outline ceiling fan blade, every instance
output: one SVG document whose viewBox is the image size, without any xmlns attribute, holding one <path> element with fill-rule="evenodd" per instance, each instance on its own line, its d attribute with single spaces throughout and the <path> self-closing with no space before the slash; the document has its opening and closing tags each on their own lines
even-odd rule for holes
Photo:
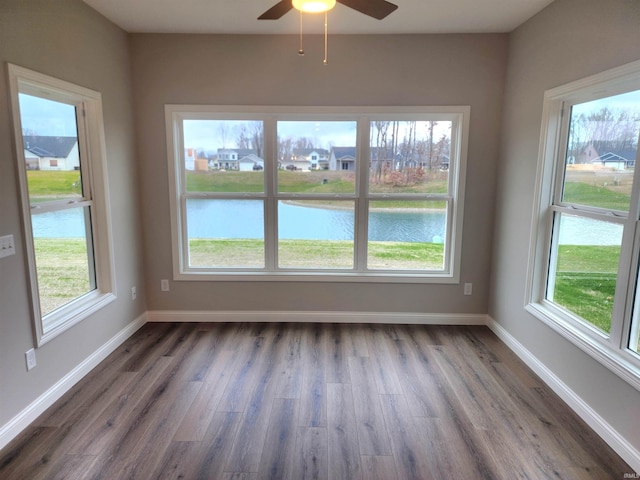
<svg viewBox="0 0 640 480">
<path fill-rule="evenodd" d="M 384 18 L 397 9 L 398 6 L 385 0 L 337 0 L 337 2 L 342 4 L 364 14 L 380 20 Z"/>
<path fill-rule="evenodd" d="M 292 0 L 282 0 L 276 4 L 258 17 L 258 20 L 276 20 L 280 18 L 289 11 L 293 8 Z"/>
</svg>

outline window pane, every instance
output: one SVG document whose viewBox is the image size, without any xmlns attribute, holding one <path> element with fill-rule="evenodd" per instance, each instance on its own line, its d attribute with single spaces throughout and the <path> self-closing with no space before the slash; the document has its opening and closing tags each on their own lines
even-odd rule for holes
<svg viewBox="0 0 640 480">
<path fill-rule="evenodd" d="M 60 211 L 34 215 L 32 217 L 37 277 L 42 317 L 96 288 L 95 269 L 93 257 L 93 247 L 90 234 L 90 214 L 89 207 L 79 207 Z"/>
<path fill-rule="evenodd" d="M 448 177 L 450 158 L 451 132 L 452 123 L 448 121 L 371 121 L 369 191 L 373 193 L 448 193 Z"/>
<path fill-rule="evenodd" d="M 640 91 L 637 91 L 572 106 L 565 167 L 564 202 L 617 210 L 628 211 L 629 207 L 636 158 L 640 125 Z"/>
<path fill-rule="evenodd" d="M 444 270 L 444 244 L 446 232 L 446 201 L 371 201 L 369 205 L 369 217 L 368 268 L 386 270 Z"/>
<path fill-rule="evenodd" d="M 293 203 L 282 201 L 278 202 L 278 252 L 279 266 L 286 268 L 313 268 L 317 269 L 340 268 L 354 268 L 354 201 L 336 201 L 328 202 L 314 201 L 302 201 Z"/>
<path fill-rule="evenodd" d="M 356 137 L 357 123 L 353 121 L 278 121 L 277 125 L 278 141 L 278 191 L 290 193 L 355 193 L 356 149 Z"/>
<path fill-rule="evenodd" d="M 554 271 L 550 272 L 550 281 L 547 287 L 547 298 L 578 316 L 605 333 L 609 333 L 611 328 L 612 314 L 622 235 L 622 225 L 570 215 L 557 215 L 555 228 L 559 229 L 558 242 L 553 247 L 552 257 L 555 261 Z"/>
<path fill-rule="evenodd" d="M 264 147 L 263 122 L 246 120 L 185 120 L 183 124 L 184 134 L 184 163 L 186 178 L 186 187 L 188 192 L 264 192 Z"/>
<path fill-rule="evenodd" d="M 30 203 L 39 203 L 49 201 L 80 198 L 83 194 L 82 187 L 75 106 L 21 93 L 19 97 L 24 152 Z"/>
<path fill-rule="evenodd" d="M 231 200 L 187 199 L 187 218 L 189 261 L 189 267 L 264 267 L 264 205 L 262 200 Z"/>
</svg>

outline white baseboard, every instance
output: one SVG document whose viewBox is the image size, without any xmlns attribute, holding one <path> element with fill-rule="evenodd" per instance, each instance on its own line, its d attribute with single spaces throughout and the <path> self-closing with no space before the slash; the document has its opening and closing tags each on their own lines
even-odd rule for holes
<svg viewBox="0 0 640 480">
<path fill-rule="evenodd" d="M 118 347 L 147 322 L 145 313 L 130 323 L 78 365 L 6 424 L 0 427 L 0 450 L 35 420 L 41 414 Z"/>
<path fill-rule="evenodd" d="M 487 316 L 483 314 L 436 314 L 391 312 L 387 313 L 373 312 L 344 312 L 322 311 L 148 311 L 147 316 L 147 321 L 152 322 L 288 322 L 316 323 L 374 323 L 407 324 L 467 325 L 487 325 Z"/>
<path fill-rule="evenodd" d="M 640 472 L 640 452 L 621 435 L 580 397 L 536 357 L 510 334 L 503 326 L 488 316 L 487 324 L 492 331 L 529 367 L 573 410 L 619 455 L 633 468 L 635 472 Z"/>
</svg>

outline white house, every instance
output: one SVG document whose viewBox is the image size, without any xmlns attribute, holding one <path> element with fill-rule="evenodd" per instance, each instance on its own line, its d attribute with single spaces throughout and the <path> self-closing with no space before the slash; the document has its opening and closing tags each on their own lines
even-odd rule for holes
<svg viewBox="0 0 640 480">
<path fill-rule="evenodd" d="M 329 162 L 329 169 L 332 170 L 351 171 L 355 171 L 356 151 L 356 147 L 332 147 Z"/>
<path fill-rule="evenodd" d="M 63 137 L 57 136 L 37 136 L 33 135 L 24 137 L 24 150 L 27 169 L 32 170 L 58 170 L 63 171 L 78 170 L 80 166 L 80 162 L 77 138 L 68 136 Z"/>
</svg>

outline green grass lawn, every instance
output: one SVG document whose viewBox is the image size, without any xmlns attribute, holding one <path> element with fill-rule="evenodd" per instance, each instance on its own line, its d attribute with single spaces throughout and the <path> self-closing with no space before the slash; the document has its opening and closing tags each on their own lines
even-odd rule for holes
<svg viewBox="0 0 640 480">
<path fill-rule="evenodd" d="M 567 202 L 616 210 L 628 211 L 631 198 L 628 193 L 618 192 L 610 188 L 579 182 L 572 182 L 568 181 L 565 183 L 564 200 Z"/>
<path fill-rule="evenodd" d="M 29 193 L 32 202 L 77 196 L 81 194 L 80 181 L 80 171 L 51 171 L 29 170 L 27 173 L 27 177 Z"/>
<path fill-rule="evenodd" d="M 196 267 L 263 267 L 264 245 L 261 240 L 244 239 L 240 240 L 227 239 L 223 240 L 201 239 L 191 239 L 189 243 L 190 265 Z M 279 245 L 280 266 L 286 268 L 353 268 L 353 241 L 280 240 Z M 387 270 L 392 269 L 406 269 L 410 270 L 423 269 L 441 270 L 443 265 L 444 246 L 440 244 L 391 242 L 370 242 L 368 260 L 370 268 Z"/>
<path fill-rule="evenodd" d="M 583 318 L 605 332 L 610 333 L 613 301 L 616 284 L 616 275 L 618 267 L 619 247 L 615 246 L 586 246 L 560 245 L 558 253 L 558 262 L 554 298 L 555 302 Z"/>
<path fill-rule="evenodd" d="M 35 238 L 34 241 L 41 309 L 43 315 L 47 314 L 74 299 L 88 292 L 92 289 L 87 266 L 87 251 L 84 239 L 74 238 Z"/>
<path fill-rule="evenodd" d="M 280 192 L 293 193 L 306 193 L 310 194 L 319 193 L 355 193 L 355 172 L 330 171 L 326 170 L 305 172 L 297 171 L 277 170 L 278 188 Z M 208 172 L 186 172 L 187 192 L 252 193 L 264 191 L 264 172 L 216 171 Z M 447 178 L 439 178 L 423 184 L 404 186 L 376 185 L 374 190 L 378 193 L 445 193 L 447 189 Z"/>
</svg>

